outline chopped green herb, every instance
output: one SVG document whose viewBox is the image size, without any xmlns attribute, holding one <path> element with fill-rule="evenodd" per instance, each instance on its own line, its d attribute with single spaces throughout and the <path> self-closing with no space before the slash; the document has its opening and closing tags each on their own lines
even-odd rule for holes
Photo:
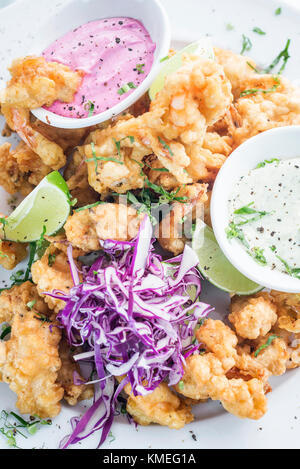
<svg viewBox="0 0 300 469">
<path fill-rule="evenodd" d="M 260 35 L 266 35 L 266 32 L 265 32 L 261 29 L 259 27 L 255 27 L 254 29 L 253 27 L 253 32 L 254 32 Z"/>
<path fill-rule="evenodd" d="M 52 267 L 53 266 L 55 262 L 56 256 L 55 254 L 49 254 L 48 257 L 48 263 L 49 267 Z"/>
<path fill-rule="evenodd" d="M 249 248 L 249 245 L 241 229 L 233 222 L 231 222 L 226 229 L 226 234 L 228 239 L 233 239 L 235 238 L 239 240 L 242 244 L 248 248 Z"/>
<path fill-rule="evenodd" d="M 43 314 L 38 312 L 37 314 L 36 312 L 37 316 L 34 316 L 34 318 L 44 323 L 52 323 L 52 322 L 48 317 Z"/>
<path fill-rule="evenodd" d="M 47 248 L 50 244 L 50 242 L 46 240 L 45 239 L 44 237 L 46 233 L 46 226 L 43 226 L 43 230 L 40 236 L 40 238 L 36 243 L 36 253 L 40 259 L 43 256 Z"/>
<path fill-rule="evenodd" d="M 275 335 L 271 335 L 268 339 L 266 343 L 257 349 L 254 354 L 255 358 L 265 349 L 270 346 L 275 339 L 279 337 Z"/>
<path fill-rule="evenodd" d="M 109 443 L 111 443 L 115 441 L 116 439 L 112 432 L 110 431 L 108 435 L 108 438 L 110 438 Z"/>
<path fill-rule="evenodd" d="M 273 245 L 269 247 L 272 252 L 275 252 L 277 248 L 275 247 L 277 246 Z"/>
<path fill-rule="evenodd" d="M 146 72 L 142 69 L 145 67 L 145 64 L 138 64 L 137 63 L 136 68 L 139 74 L 143 74 Z"/>
<path fill-rule="evenodd" d="M 29 248 L 29 258 L 27 267 L 26 272 L 24 276 L 24 282 L 30 279 L 31 268 L 34 261 L 37 249 L 37 243 L 33 242 L 34 243 L 30 243 Z"/>
<path fill-rule="evenodd" d="M 276 73 L 279 75 L 283 72 L 290 57 L 289 52 L 289 48 L 291 41 L 292 40 L 288 39 L 285 47 L 278 55 L 273 61 L 270 65 L 270 66 L 265 69 L 265 73 L 271 73 L 276 66 L 280 63 L 280 62 L 282 58 L 283 62 L 279 70 L 280 71 Z"/>
<path fill-rule="evenodd" d="M 8 255 L 4 253 L 4 252 L 0 250 L 0 258 L 8 258 Z"/>
<path fill-rule="evenodd" d="M 276 158 L 274 158 L 270 160 L 265 160 L 257 165 L 256 168 L 256 169 L 264 167 L 268 164 L 271 164 L 275 162 L 278 163 L 280 162 L 280 160 Z"/>
<path fill-rule="evenodd" d="M 171 57 L 168 56 L 163 57 L 161 60 L 160 58 L 160 63 L 161 63 L 169 59 Z"/>
<path fill-rule="evenodd" d="M 93 208 L 103 203 L 104 202 L 100 201 L 99 202 L 81 207 L 75 210 L 75 212 L 79 212 L 85 210 Z"/>
<path fill-rule="evenodd" d="M 249 62 L 248 61 L 246 62 L 249 67 L 257 73 L 259 73 L 257 74 L 261 73 L 258 69 Z"/>
<path fill-rule="evenodd" d="M 253 259 L 257 261 L 260 264 L 264 266 L 268 265 L 267 264 L 267 261 L 264 255 L 264 249 L 256 247 L 254 247 L 249 253 Z"/>
<path fill-rule="evenodd" d="M 0 340 L 4 340 L 5 337 L 11 333 L 11 326 L 7 325 L 6 325 L 4 326 L 3 326 L 0 337 Z"/>
<path fill-rule="evenodd" d="M 264 94 L 268 94 L 276 91 L 276 90 L 280 85 L 281 83 L 277 76 L 276 78 L 274 75 L 273 79 L 275 83 L 274 84 L 271 88 L 267 89 L 258 88 L 248 89 L 241 92 L 240 97 L 248 96 L 249 95 L 256 94 L 260 92 Z"/>
<path fill-rule="evenodd" d="M 159 142 L 162 144 L 163 148 L 167 150 L 171 156 L 174 156 L 174 154 L 171 149 L 169 145 L 160 137 L 158 137 Z"/>
<path fill-rule="evenodd" d="M 243 40 L 242 49 L 240 53 L 242 56 L 246 51 L 250 51 L 252 47 L 252 43 L 250 39 L 246 36 L 243 34 L 242 38 Z"/>
<path fill-rule="evenodd" d="M 95 108 L 95 104 L 93 102 L 89 101 L 85 104 L 84 108 L 89 111 L 88 116 L 89 117 L 93 116 Z"/>
<path fill-rule="evenodd" d="M 130 89 L 135 89 L 136 87 L 136 85 L 132 82 L 128 82 L 128 83 L 124 85 L 120 88 L 119 87 L 118 94 L 121 95 L 122 95 L 130 91 Z"/>
<path fill-rule="evenodd" d="M 182 391 L 184 390 L 184 383 L 181 379 L 181 381 L 179 381 L 178 386 L 181 392 Z"/>
<path fill-rule="evenodd" d="M 254 209 L 250 207 L 255 204 L 254 203 L 254 202 L 249 203 L 249 204 L 234 211 L 234 214 L 242 215 L 247 214 L 251 214 L 256 213 L 258 212 Z"/>
<path fill-rule="evenodd" d="M 281 14 L 282 12 L 282 8 L 280 7 L 275 10 L 275 15 L 277 16 Z"/>
<path fill-rule="evenodd" d="M 33 310 L 34 305 L 36 304 L 36 300 L 33 300 L 29 302 L 25 305 L 31 310 L 32 308 Z"/>
<path fill-rule="evenodd" d="M 282 262 L 285 267 L 286 271 L 287 274 L 298 279 L 300 279 L 300 268 L 294 268 L 290 267 L 288 263 L 283 259 L 279 256 L 277 255 L 276 257 Z"/>
<path fill-rule="evenodd" d="M 89 158 L 85 160 L 87 163 L 91 162 L 95 162 L 95 171 L 97 174 L 98 170 L 98 161 L 111 162 L 115 162 L 119 164 L 123 165 L 124 163 L 116 158 L 110 157 L 97 157 L 95 149 L 95 145 L 92 141 L 91 146 L 92 150 L 93 158 Z M 116 140 L 115 143 L 117 143 Z"/>
<path fill-rule="evenodd" d="M 234 26 L 230 23 L 228 23 L 226 24 L 226 28 L 229 32 L 230 31 L 234 30 Z"/>
<path fill-rule="evenodd" d="M 119 157 L 122 158 L 121 151 L 121 142 L 127 139 L 129 139 L 131 143 L 134 143 L 135 139 L 133 136 L 127 136 L 118 141 L 114 138 L 113 139 L 114 142 L 116 146 Z"/>
</svg>

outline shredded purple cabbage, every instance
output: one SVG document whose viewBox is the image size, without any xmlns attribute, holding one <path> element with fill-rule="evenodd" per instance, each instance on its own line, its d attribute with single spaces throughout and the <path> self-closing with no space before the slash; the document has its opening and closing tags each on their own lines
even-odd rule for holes
<svg viewBox="0 0 300 469">
<path fill-rule="evenodd" d="M 200 319 L 206 317 L 212 308 L 198 300 L 201 290 L 200 274 L 196 268 L 198 261 L 196 253 L 187 245 L 183 254 L 164 263 L 159 255 L 154 252 L 151 223 L 147 216 L 143 221 L 137 238 L 133 242 L 102 241 L 103 252 L 91 268 L 84 267 L 82 274 L 84 282 L 80 283 L 78 271 L 72 257 L 72 246 L 68 247 L 68 256 L 74 285 L 68 296 L 56 290 L 49 295 L 66 301 L 66 307 L 58 314 L 58 319 L 64 327 L 70 344 L 74 347 L 85 346 L 86 352 L 78 355 L 76 360 L 89 360 L 93 362 L 97 375 L 94 403 L 81 419 L 76 418 L 72 420 L 72 434 L 64 439 L 60 447 L 65 448 L 87 437 L 96 431 L 102 431 L 99 446 L 105 441 L 113 422 L 117 397 L 128 382 L 134 395 L 145 395 L 153 391 L 162 381 L 167 381 L 171 387 L 181 380 L 186 357 L 197 351 L 199 345 L 193 344 L 194 330 Z M 118 377 L 121 382 L 116 388 L 114 377 Z"/>
</svg>

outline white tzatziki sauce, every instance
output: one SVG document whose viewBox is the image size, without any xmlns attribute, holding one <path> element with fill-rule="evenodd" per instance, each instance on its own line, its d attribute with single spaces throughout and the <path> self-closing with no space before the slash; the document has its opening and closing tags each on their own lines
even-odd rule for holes
<svg viewBox="0 0 300 469">
<path fill-rule="evenodd" d="M 241 177 L 235 186 L 228 202 L 230 223 L 226 231 L 228 239 L 233 238 L 238 239 L 248 253 L 261 265 L 283 272 L 300 279 L 300 158 L 285 160 L 274 159 L 260 163 L 258 167 Z"/>
</svg>

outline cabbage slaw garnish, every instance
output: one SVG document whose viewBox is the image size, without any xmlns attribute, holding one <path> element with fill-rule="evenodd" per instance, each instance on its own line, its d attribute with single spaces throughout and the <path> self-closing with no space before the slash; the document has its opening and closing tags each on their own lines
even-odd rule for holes
<svg viewBox="0 0 300 469">
<path fill-rule="evenodd" d="M 63 440 L 60 447 L 65 448 L 86 438 L 97 430 L 101 431 L 100 446 L 105 440 L 110 430 L 116 409 L 117 398 L 128 382 L 134 395 L 145 395 L 150 393 L 161 383 L 167 380 L 171 387 L 181 380 L 186 357 L 198 350 L 199 344 L 193 344 L 194 330 L 198 322 L 213 309 L 198 300 L 201 290 L 200 274 L 196 268 L 198 257 L 190 247 L 186 246 L 183 254 L 164 263 L 159 255 L 154 252 L 152 235 L 153 230 L 149 217 L 145 216 L 136 239 L 130 242 L 106 241 L 101 242 L 103 251 L 91 268 L 85 266 L 81 273 L 83 280 L 81 284 L 78 271 L 72 256 L 72 246 L 68 247 L 68 255 L 74 286 L 68 295 L 58 291 L 47 294 L 66 301 L 66 306 L 58 315 L 59 320 L 65 328 L 69 342 L 74 347 L 85 347 L 85 352 L 77 355 L 74 359 L 88 361 L 94 365 L 97 375 L 94 400 L 93 404 L 83 417 L 72 419 L 72 434 Z M 121 382 L 116 386 L 114 377 L 118 377 Z M 193 289 L 193 300 L 189 294 Z"/>
</svg>

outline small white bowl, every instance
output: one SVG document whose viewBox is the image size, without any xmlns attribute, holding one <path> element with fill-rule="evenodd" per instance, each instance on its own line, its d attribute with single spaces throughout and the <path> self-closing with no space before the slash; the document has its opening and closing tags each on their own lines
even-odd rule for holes
<svg viewBox="0 0 300 469">
<path fill-rule="evenodd" d="M 257 164 L 267 159 L 275 158 L 282 159 L 288 159 L 300 157 L 300 126 L 288 126 L 274 129 L 264 132 L 248 140 L 236 149 L 229 157 L 221 169 L 217 177 L 214 185 L 211 203 L 211 215 L 214 232 L 217 240 L 224 254 L 235 267 L 248 278 L 262 286 L 280 291 L 292 293 L 300 293 L 300 280 L 289 276 L 288 275 L 257 264 L 246 252 L 237 240 L 228 240 L 226 235 L 225 230 L 229 223 L 229 218 L 228 201 L 235 185 L 241 176 L 246 175 L 248 171 L 255 168 Z"/>
<path fill-rule="evenodd" d="M 58 14 L 48 19 L 35 37 L 35 41 L 30 52 L 32 54 L 38 55 L 52 43 L 57 39 L 73 29 L 90 21 L 104 18 L 121 16 L 134 18 L 140 20 L 149 32 L 152 39 L 156 44 L 156 49 L 152 68 L 148 76 L 136 90 L 129 96 L 121 102 L 107 111 L 84 119 L 69 118 L 57 115 L 42 108 L 32 110 L 33 115 L 43 122 L 59 128 L 71 129 L 89 127 L 106 121 L 122 113 L 136 102 L 142 95 L 146 93 L 157 74 L 161 65 L 160 60 L 168 54 L 171 41 L 171 32 L 168 17 L 159 0 L 73 0 L 65 7 L 60 10 Z"/>
</svg>

